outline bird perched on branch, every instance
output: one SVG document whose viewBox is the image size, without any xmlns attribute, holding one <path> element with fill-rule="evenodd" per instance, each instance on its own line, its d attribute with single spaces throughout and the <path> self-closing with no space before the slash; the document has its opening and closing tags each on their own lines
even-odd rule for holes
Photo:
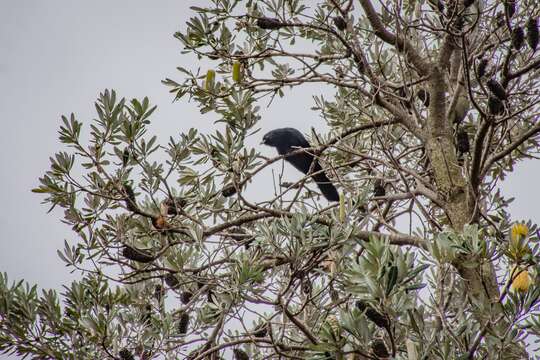
<svg viewBox="0 0 540 360">
<path fill-rule="evenodd" d="M 317 184 L 324 197 L 329 201 L 339 201 L 339 195 L 336 188 L 328 178 L 314 155 L 307 152 L 304 152 L 287 156 L 284 159 L 304 174 L 313 173 L 312 178 Z M 307 148 L 311 147 L 306 139 L 301 132 L 293 128 L 279 128 L 271 131 L 265 134 L 263 138 L 262 144 L 276 148 L 280 155 L 286 155 L 301 148 Z"/>
</svg>

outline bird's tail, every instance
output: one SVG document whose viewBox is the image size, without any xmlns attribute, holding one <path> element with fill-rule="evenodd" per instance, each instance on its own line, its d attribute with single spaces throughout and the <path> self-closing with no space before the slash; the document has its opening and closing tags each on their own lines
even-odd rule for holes
<svg viewBox="0 0 540 360">
<path fill-rule="evenodd" d="M 312 176 L 317 185 L 324 196 L 328 201 L 339 201 L 339 196 L 338 192 L 336 188 L 328 178 L 324 172 L 321 172 Z"/>
</svg>

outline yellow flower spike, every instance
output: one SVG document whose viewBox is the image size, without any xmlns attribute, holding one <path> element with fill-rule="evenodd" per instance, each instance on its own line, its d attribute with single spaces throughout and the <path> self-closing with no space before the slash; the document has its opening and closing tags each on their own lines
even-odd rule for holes
<svg viewBox="0 0 540 360">
<path fill-rule="evenodd" d="M 234 82 L 236 83 L 240 83 L 242 79 L 241 66 L 240 62 L 235 62 L 233 63 L 232 72 L 232 77 Z"/>
<path fill-rule="evenodd" d="M 521 237 L 526 237 L 528 234 L 528 228 L 525 224 L 519 223 L 517 223 L 512 226 L 511 231 L 511 236 L 512 240 L 518 240 L 520 236 Z"/>
<path fill-rule="evenodd" d="M 529 288 L 532 283 L 532 281 L 531 277 L 526 269 L 523 269 L 515 268 L 512 273 L 512 277 L 514 277 L 514 278 L 511 285 L 512 290 L 520 292 L 526 292 Z"/>
<path fill-rule="evenodd" d="M 526 225 L 521 223 L 517 223 L 512 226 L 510 234 L 510 240 L 508 249 L 511 256 L 516 262 L 519 262 L 523 256 L 524 256 L 531 251 L 527 243 L 527 239 L 526 238 L 528 234 L 528 229 Z"/>
<path fill-rule="evenodd" d="M 340 193 L 339 196 L 339 218 L 342 223 L 345 221 L 345 197 L 343 193 Z"/>
<path fill-rule="evenodd" d="M 208 90 L 210 89 L 213 84 L 215 80 L 215 71 L 213 70 L 208 70 L 206 75 L 205 84 L 205 89 Z"/>
</svg>

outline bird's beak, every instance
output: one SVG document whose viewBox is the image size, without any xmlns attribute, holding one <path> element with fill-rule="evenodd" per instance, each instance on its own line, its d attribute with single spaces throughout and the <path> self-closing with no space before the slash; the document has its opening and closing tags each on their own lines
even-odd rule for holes
<svg viewBox="0 0 540 360">
<path fill-rule="evenodd" d="M 265 141 L 263 139 L 260 143 L 260 145 L 266 145 Z"/>
</svg>

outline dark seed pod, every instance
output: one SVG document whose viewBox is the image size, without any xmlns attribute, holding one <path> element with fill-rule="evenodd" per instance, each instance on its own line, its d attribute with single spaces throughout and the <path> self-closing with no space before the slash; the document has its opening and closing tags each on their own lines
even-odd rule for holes
<svg viewBox="0 0 540 360">
<path fill-rule="evenodd" d="M 188 313 L 184 312 L 180 317 L 177 328 L 179 334 L 183 335 L 187 333 L 188 328 L 190 319 Z"/>
<path fill-rule="evenodd" d="M 342 31 L 346 29 L 347 27 L 347 23 L 343 17 L 341 16 L 337 16 L 333 18 L 333 21 L 335 25 L 338 29 Z"/>
<path fill-rule="evenodd" d="M 472 3 L 473 5 L 475 0 L 464 0 L 463 3 L 464 7 L 466 8 L 472 5 Z"/>
<path fill-rule="evenodd" d="M 372 342 L 371 347 L 371 349 L 373 353 L 376 357 L 381 359 L 388 358 L 390 355 L 383 340 L 381 339 L 376 339 Z"/>
<path fill-rule="evenodd" d="M 524 39 L 525 35 L 523 29 L 518 26 L 513 29 L 511 37 L 513 46 L 516 50 L 520 50 L 524 42 Z"/>
<path fill-rule="evenodd" d="M 310 294 L 312 290 L 312 284 L 309 278 L 307 276 L 303 278 L 301 284 L 301 289 L 304 294 Z"/>
<path fill-rule="evenodd" d="M 505 0 L 504 3 L 504 7 L 506 15 L 507 13 L 508 18 L 511 18 L 515 13 L 516 9 L 515 0 Z"/>
<path fill-rule="evenodd" d="M 134 248 L 127 245 L 126 244 L 122 251 L 122 255 L 127 259 L 142 263 L 148 263 L 153 261 L 154 260 L 154 256 L 149 252 L 144 250 Z"/>
<path fill-rule="evenodd" d="M 235 194 L 236 194 L 236 189 L 234 185 L 231 184 L 224 187 L 221 192 L 223 197 L 229 197 Z"/>
<path fill-rule="evenodd" d="M 164 280 L 165 282 L 170 288 L 175 289 L 180 285 L 180 282 L 174 274 L 170 273 L 169 273 L 165 275 Z"/>
<path fill-rule="evenodd" d="M 457 132 L 456 139 L 457 145 L 457 149 L 460 154 L 464 154 L 469 152 L 470 150 L 470 146 L 468 133 L 465 130 L 461 129 Z"/>
<path fill-rule="evenodd" d="M 268 325 L 265 323 L 263 323 L 256 327 L 253 331 L 253 336 L 257 338 L 263 338 L 267 336 L 268 332 Z"/>
<path fill-rule="evenodd" d="M 490 113 L 494 115 L 499 115 L 503 113 L 504 111 L 504 106 L 500 99 L 498 97 L 490 95 L 488 99 L 488 108 Z"/>
<path fill-rule="evenodd" d="M 193 297 L 193 293 L 189 291 L 185 291 L 180 294 L 180 299 L 183 304 L 186 304 L 190 302 Z"/>
<path fill-rule="evenodd" d="M 494 95 L 501 100 L 505 100 L 507 96 L 506 92 L 504 88 L 499 82 L 494 79 L 490 79 L 486 84 L 488 88 L 493 94 Z"/>
<path fill-rule="evenodd" d="M 127 209 L 131 211 L 138 211 L 138 208 L 136 202 L 135 194 L 133 189 L 126 181 L 123 185 L 123 189 L 126 196 L 125 202 L 126 204 Z"/>
<path fill-rule="evenodd" d="M 233 349 L 234 357 L 235 360 L 249 360 L 249 355 L 248 357 L 247 353 L 240 349 Z"/>
<path fill-rule="evenodd" d="M 184 198 L 180 197 L 174 197 L 173 199 L 169 198 L 164 201 L 163 204 L 166 209 L 166 215 L 172 215 L 174 216 L 179 214 L 184 206 L 188 203 L 187 202 Z"/>
<path fill-rule="evenodd" d="M 271 30 L 278 29 L 285 26 L 282 22 L 277 19 L 273 18 L 268 18 L 264 17 L 262 18 L 258 18 L 256 23 L 258 27 L 262 29 Z"/>
<path fill-rule="evenodd" d="M 383 181 L 381 179 L 377 179 L 374 183 L 374 195 L 375 197 L 380 196 L 385 196 L 386 193 Z"/>
<path fill-rule="evenodd" d="M 128 147 L 125 147 L 122 154 L 122 163 L 124 167 L 128 165 L 130 158 L 130 151 Z"/>
<path fill-rule="evenodd" d="M 119 351 L 118 356 L 119 356 L 121 360 L 133 360 L 135 359 L 131 352 L 128 349 L 124 348 Z"/>
<path fill-rule="evenodd" d="M 376 325 L 381 328 L 389 329 L 390 325 L 388 318 L 371 307 L 370 305 L 363 301 L 357 301 L 356 306 L 359 310 L 365 313 L 366 317 Z"/>
<path fill-rule="evenodd" d="M 530 18 L 527 23 L 526 25 L 527 31 L 527 42 L 533 51 L 535 51 L 539 41 L 539 31 L 538 27 L 537 20 L 536 18 Z"/>
<path fill-rule="evenodd" d="M 477 74 L 479 78 L 482 78 L 486 73 L 488 62 L 488 60 L 486 59 L 481 59 L 478 64 L 477 69 Z"/>
<path fill-rule="evenodd" d="M 420 99 L 424 105 L 425 107 L 429 107 L 430 101 L 429 93 L 425 90 L 424 89 L 420 89 L 419 91 L 418 89 L 416 96 L 417 94 L 418 99 Z"/>
</svg>

